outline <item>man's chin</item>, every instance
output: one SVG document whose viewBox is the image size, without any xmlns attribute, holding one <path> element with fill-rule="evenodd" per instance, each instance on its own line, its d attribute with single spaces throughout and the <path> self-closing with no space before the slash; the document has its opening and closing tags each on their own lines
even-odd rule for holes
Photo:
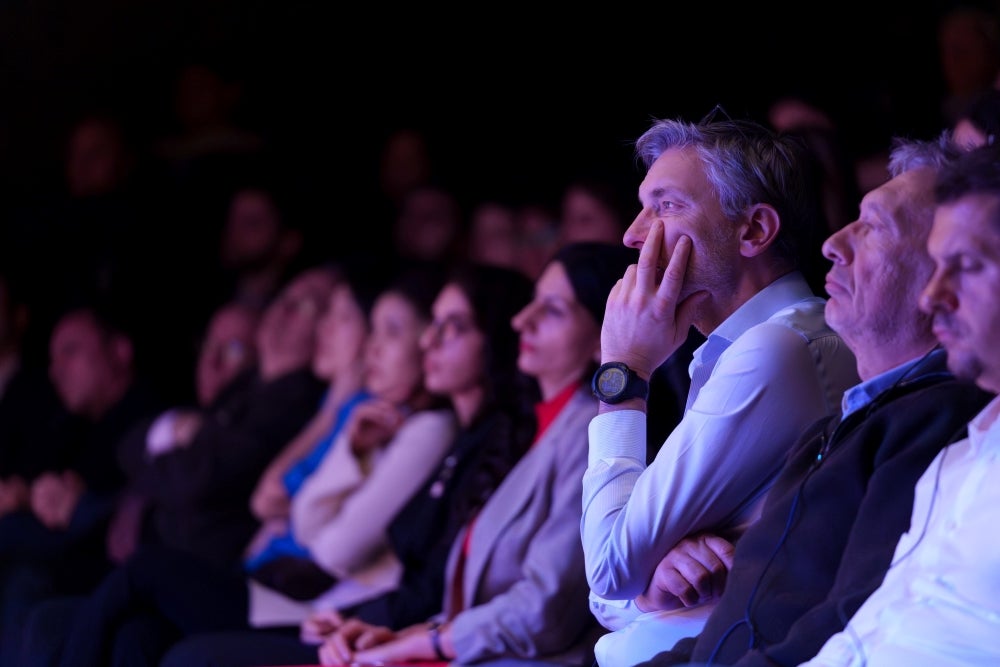
<svg viewBox="0 0 1000 667">
<path fill-rule="evenodd" d="M 948 345 L 944 345 L 947 355 L 947 365 L 950 371 L 959 379 L 975 382 L 981 375 L 983 371 L 983 367 L 979 360 L 974 356 L 969 354 L 963 350 L 953 347 L 949 348 Z"/>
</svg>

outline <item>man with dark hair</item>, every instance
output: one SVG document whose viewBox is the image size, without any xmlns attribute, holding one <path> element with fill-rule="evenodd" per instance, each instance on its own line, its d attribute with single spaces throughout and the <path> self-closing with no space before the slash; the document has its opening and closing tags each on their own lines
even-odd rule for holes
<svg viewBox="0 0 1000 667">
<path fill-rule="evenodd" d="M 110 567 L 104 547 L 104 535 L 118 494 L 126 478 L 116 459 L 116 444 L 136 421 L 155 412 L 158 402 L 147 385 L 137 376 L 131 336 L 115 323 L 111 314 L 93 306 L 73 307 L 59 318 L 50 338 L 50 377 L 70 421 L 63 436 L 52 445 L 42 470 L 27 481 L 26 496 L 0 520 L 0 593 L 3 606 L 0 622 L 0 665 L 14 664 L 21 638 L 21 628 L 30 607 L 37 601 L 55 594 L 80 592 L 95 584 Z M 39 433 L 43 433 L 46 425 L 39 424 Z"/>
</svg>

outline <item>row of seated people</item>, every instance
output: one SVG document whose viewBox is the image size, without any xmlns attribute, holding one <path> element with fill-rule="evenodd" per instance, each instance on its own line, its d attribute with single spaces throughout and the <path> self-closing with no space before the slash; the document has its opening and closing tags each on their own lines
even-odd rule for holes
<svg viewBox="0 0 1000 667">
<path fill-rule="evenodd" d="M 159 664 L 242 664 L 388 662 L 428 659 L 588 665 L 593 651 L 602 667 L 643 662 L 806 662 L 832 638 L 818 659 L 853 665 L 858 637 L 836 635 L 885 575 L 898 539 L 905 559 L 925 536 L 903 534 L 939 481 L 920 476 L 996 391 L 992 368 L 945 359 L 927 315 L 954 315 L 957 300 L 940 277 L 925 291 L 948 235 L 926 247 L 939 195 L 943 229 L 988 216 L 990 207 L 948 208 L 983 182 L 965 180 L 964 167 L 996 171 L 995 155 L 964 157 L 945 134 L 938 141 L 899 143 L 893 154 L 890 179 L 864 197 L 859 219 L 826 239 L 828 301 L 814 295 L 796 262 L 818 203 L 799 142 L 746 121 L 658 121 L 636 144 L 648 171 L 639 191 L 642 210 L 625 235 L 625 245 L 642 250 L 603 265 L 573 245 L 556 254 L 525 297 L 480 344 L 489 349 L 505 329 L 512 351 L 506 369 L 534 378 L 534 388 L 476 389 L 477 396 L 539 398 L 535 412 L 508 406 L 506 435 L 507 469 L 489 461 L 493 484 L 475 482 L 479 496 L 430 508 L 456 477 L 458 456 L 447 453 L 420 491 L 381 468 L 404 425 L 440 405 L 373 394 L 343 417 L 343 429 L 299 488 L 287 482 L 297 455 L 260 462 L 249 484 L 259 481 L 252 505 L 268 522 L 223 570 L 167 543 L 140 549 L 104 577 L 86 598 L 49 600 L 35 606 L 27 625 L 23 664 Z M 462 442 L 471 396 L 434 385 L 452 349 L 513 294 L 527 278 L 506 274 L 480 304 L 464 273 L 445 278 L 409 347 L 424 377 L 412 385 L 447 398 Z M 707 338 L 695 353 L 685 414 L 648 465 L 644 430 L 648 385 L 654 371 L 686 344 L 691 326 Z M 429 511 L 446 524 L 435 543 L 448 557 L 417 565 L 401 557 L 391 536 L 420 524 L 412 514 Z M 395 480 L 397 515 L 373 500 L 361 514 L 373 523 L 374 548 L 349 512 L 379 478 Z M 425 607 L 404 620 L 407 576 L 441 568 L 438 596 L 414 596 Z M 597 402 L 586 387 L 597 361 L 624 363 L 629 378 L 622 394 L 596 383 Z M 380 311 L 386 294 L 407 302 L 397 285 L 386 289 L 372 307 L 365 368 L 377 368 Z M 558 323 L 560 304 L 583 320 L 545 340 L 541 322 Z M 919 649 L 951 657 L 971 650 L 969 643 L 927 642 Z M 143 437 L 146 463 L 198 445 L 159 448 Z M 587 406 L 573 428 L 563 422 L 577 393 Z M 897 589 L 911 585 L 900 572 L 919 577 L 921 564 L 894 569 Z M 864 636 L 875 647 L 888 646 L 884 664 L 893 664 L 893 638 Z M 938 322 L 946 348 L 960 333 Z M 552 367 L 576 351 L 575 371 Z M 690 574 L 699 567 L 709 570 L 709 589 Z M 437 551 L 426 541 L 411 556 L 421 559 Z M 386 340 L 401 329 L 384 312 Z M 248 628 L 278 622 L 280 631 L 248 633 Z M 719 597 L 719 572 L 734 567 Z M 339 488 L 310 489 L 323 476 Z M 318 475 L 338 451 L 342 463 Z M 982 627 L 960 636 L 983 641 Z M 988 641 L 975 655 L 991 655 Z"/>
<path fill-rule="evenodd" d="M 132 495 L 144 495 L 153 537 L 111 569 L 88 596 L 48 598 L 27 620 L 20 664 L 102 664 L 113 655 L 131 665 L 137 653 L 152 657 L 184 636 L 301 620 L 311 607 L 345 610 L 398 629 L 435 615 L 445 594 L 447 556 L 470 517 L 476 516 L 479 576 L 491 586 L 460 605 L 472 608 L 489 599 L 499 614 L 505 589 L 508 608 L 521 608 L 534 595 L 540 602 L 528 606 L 554 622 L 552 588 L 573 599 L 578 617 L 556 636 L 541 626 L 505 641 L 538 641 L 583 662 L 597 625 L 588 612 L 578 535 L 580 476 L 586 460 L 586 425 L 597 405 L 586 386 L 596 360 L 601 317 L 609 289 L 637 255 L 621 245 L 586 243 L 565 247 L 536 285 L 517 270 L 472 265 L 457 270 L 439 290 L 445 276 L 406 271 L 390 287 L 370 268 L 339 266 L 335 278 L 321 282 L 316 270 L 289 284 L 296 298 L 279 298 L 264 314 L 257 336 L 259 365 L 264 365 L 267 321 L 327 313 L 320 319 L 312 372 L 330 382 L 319 411 L 306 421 L 280 454 L 261 442 L 226 442 L 205 432 L 207 416 L 174 409 L 149 418 L 129 433 L 119 448 Z M 496 651 L 476 623 L 466 631 L 471 651 Z M 483 505 L 501 481 L 508 487 L 506 502 Z M 251 505 L 261 521 L 255 536 L 242 521 Z M 488 556 L 498 539 L 518 556 Z M 264 402 L 255 405 L 257 424 L 244 435 L 261 433 Z M 292 625 L 291 646 L 316 656 L 316 648 L 299 642 Z M 545 430 L 551 443 L 525 450 Z M 150 614 L 165 591 L 177 597 Z M 301 283 L 309 278 L 316 289 L 303 299 Z M 266 466 L 253 449 L 272 449 Z M 563 569 L 574 544 L 577 566 Z M 248 479 L 257 479 L 256 491 L 241 493 Z M 272 336 L 275 341 L 289 339 L 288 327 Z M 329 291 L 329 303 L 318 304 L 319 292 Z M 270 405 L 270 409 L 287 416 L 287 406 Z M 520 474 L 506 474 L 519 461 Z"/>
</svg>

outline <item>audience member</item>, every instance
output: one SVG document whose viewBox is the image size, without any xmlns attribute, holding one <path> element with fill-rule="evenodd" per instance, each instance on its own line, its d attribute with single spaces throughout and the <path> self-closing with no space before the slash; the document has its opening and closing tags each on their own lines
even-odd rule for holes
<svg viewBox="0 0 1000 667">
<path fill-rule="evenodd" d="M 267 552 L 281 544 L 297 551 L 298 547 L 287 532 L 291 499 L 315 470 L 341 431 L 354 408 L 370 397 L 364 386 L 364 347 L 370 331 L 369 319 L 376 298 L 387 285 L 388 276 L 371 264 L 366 257 L 358 257 L 356 261 L 340 263 L 340 280 L 331 293 L 328 308 L 318 324 L 316 349 L 312 362 L 313 374 L 327 382 L 327 388 L 319 409 L 306 425 L 268 465 L 256 484 L 251 500 L 252 511 L 261 523 L 257 536 L 273 535 L 273 543 L 262 548 Z"/>
<path fill-rule="evenodd" d="M 0 665 L 16 665 L 25 617 L 33 604 L 49 597 L 82 592 L 93 586 L 110 567 L 104 548 L 104 536 L 117 495 L 124 485 L 126 476 L 115 460 L 115 448 L 131 426 L 154 412 L 158 400 L 136 370 L 134 341 L 113 313 L 98 307 L 84 306 L 71 309 L 59 318 L 50 338 L 50 376 L 63 406 L 75 421 L 54 451 L 44 452 L 43 468 L 28 484 L 26 504 L 0 518 L 0 595 L 3 601 L 0 622 Z"/>
<path fill-rule="evenodd" d="M 348 617 L 398 629 L 423 620 L 440 609 L 448 553 L 460 528 L 475 514 L 525 450 L 534 432 L 534 388 L 517 368 L 518 337 L 510 325 L 511 318 L 530 300 L 531 282 L 518 271 L 483 265 L 461 266 L 451 278 L 450 299 L 434 310 L 435 320 L 423 337 L 425 383 L 431 391 L 448 396 L 461 427 L 440 467 L 392 521 L 386 534 L 396 557 L 403 567 L 401 580 L 393 591 L 349 608 L 321 607 L 302 624 L 302 638 L 264 631 L 207 634 L 183 640 L 164 658 L 164 665 L 253 665 L 316 662 L 316 645 Z"/>
<path fill-rule="evenodd" d="M 263 312 L 256 331 L 257 363 L 232 380 L 233 385 L 207 408 L 176 408 L 137 429 L 123 442 L 119 454 L 134 486 L 150 496 L 157 542 L 224 565 L 236 562 L 257 526 L 249 510 L 249 496 L 264 467 L 314 413 L 323 389 L 310 367 L 315 345 L 316 327 L 338 278 L 337 270 L 329 265 L 306 268 L 289 281 Z"/>
<path fill-rule="evenodd" d="M 378 297 L 372 312 L 372 327 L 366 350 L 366 383 L 372 398 L 356 408 L 326 457 L 292 500 L 292 524 L 296 536 L 313 556 L 305 558 L 289 557 L 275 559 L 252 571 L 253 578 L 294 599 L 312 599 L 321 595 L 347 604 L 384 591 L 398 578 L 399 566 L 385 553 L 384 526 L 438 465 L 453 436 L 454 420 L 451 413 L 423 387 L 419 340 L 429 318 L 430 304 L 439 284 L 407 272 L 398 282 Z M 120 584 L 128 584 L 113 594 L 105 584 L 78 617 L 61 665 L 108 664 L 136 665 L 157 663 L 156 656 L 179 637 L 200 632 L 248 628 L 247 582 L 241 567 L 207 562 L 188 552 L 143 550 L 116 573 Z M 136 615 L 148 624 L 153 617 L 161 622 L 153 643 L 137 638 L 129 623 Z M 257 598 L 250 596 L 250 613 Z"/>
<path fill-rule="evenodd" d="M 517 208 L 517 224 L 520 236 L 519 265 L 520 270 L 533 280 L 538 278 L 559 247 L 559 217 L 558 206 L 550 204 L 543 199 L 533 199 L 521 203 Z"/>
<path fill-rule="evenodd" d="M 1000 399 L 995 398 L 969 422 L 966 437 L 942 450 L 917 482 L 908 530 L 900 537 L 884 580 L 856 612 L 843 630 L 829 639 L 808 665 L 867 665 L 874 667 L 905 665 L 993 665 L 1000 659 L 1000 634 L 995 630 L 1000 612 L 998 581 L 998 550 L 995 543 L 995 513 L 1000 497 L 997 487 Z M 948 368 L 958 377 L 970 380 L 995 397 L 1000 388 L 1000 360 L 995 336 L 1000 327 L 1000 306 L 997 302 L 1000 264 L 1000 148 L 992 144 L 967 153 L 939 174 L 935 186 L 936 209 L 927 247 L 936 267 L 920 298 L 921 309 L 933 318 L 933 331 L 947 352 Z"/>
<path fill-rule="evenodd" d="M 821 252 L 821 245 L 828 235 L 839 230 L 854 219 L 861 195 L 857 182 L 854 157 L 849 152 L 840 126 L 832 114 L 814 103 L 806 95 L 788 94 L 774 100 L 768 108 L 768 120 L 777 131 L 798 135 L 804 140 L 813 158 L 820 189 L 825 224 L 809 237 L 801 262 L 806 277 L 814 291 L 821 292 L 827 267 Z"/>
<path fill-rule="evenodd" d="M 459 261 L 464 250 L 466 229 L 463 208 L 457 193 L 442 183 L 432 182 L 414 187 L 403 197 L 399 211 L 393 223 L 391 234 L 395 259 L 410 263 L 438 262 L 449 266 Z"/>
<path fill-rule="evenodd" d="M 378 174 L 377 178 L 380 193 L 390 205 L 390 211 L 398 212 L 406 196 L 413 190 L 430 182 L 434 175 L 434 162 L 429 138 L 424 131 L 415 127 L 404 126 L 391 131 L 384 141 L 379 154 Z"/>
<path fill-rule="evenodd" d="M 304 238 L 302 230 L 289 215 L 290 202 L 285 201 L 276 184 L 259 181 L 248 181 L 234 189 L 228 201 L 218 247 L 218 267 L 221 271 L 221 297 L 260 308 L 271 300 L 293 272 L 300 269 L 298 262 L 302 255 Z"/>
<path fill-rule="evenodd" d="M 620 186 L 609 178 L 596 175 L 585 175 L 574 179 L 564 188 L 560 204 L 558 235 L 558 242 L 560 246 L 573 242 L 586 241 L 598 241 L 610 243 L 620 243 L 630 217 Z"/>
<path fill-rule="evenodd" d="M 398 582 L 401 569 L 385 537 L 390 522 L 440 465 L 455 435 L 455 418 L 445 399 L 429 392 L 424 383 L 420 340 L 431 318 L 431 303 L 441 285 L 437 279 L 425 280 L 422 272 L 404 271 L 400 279 L 378 297 L 372 309 L 371 328 L 364 352 L 366 400 L 353 409 L 341 433 L 312 474 L 307 477 L 290 502 L 290 533 L 304 548 L 304 553 L 280 557 L 251 572 L 254 580 L 289 597 L 307 602 L 282 621 L 297 627 L 313 606 L 341 607 L 358 603 L 392 589 Z M 271 591 L 251 584 L 249 620 L 257 627 L 280 624 L 263 618 Z M 247 628 L 245 615 L 242 624 L 233 629 Z"/>
<path fill-rule="evenodd" d="M 227 66 L 204 59 L 196 59 L 182 64 L 175 71 L 168 94 L 171 126 L 153 144 L 153 153 L 168 166 L 169 173 L 180 182 L 189 182 L 196 178 L 206 177 L 213 171 L 226 171 L 225 165 L 257 156 L 265 149 L 263 136 L 243 123 L 240 115 L 245 97 L 244 81 Z"/>
<path fill-rule="evenodd" d="M 796 265 L 802 235 L 819 223 L 815 182 L 808 176 L 806 147 L 800 140 L 749 121 L 709 118 L 696 124 L 677 120 L 659 120 L 637 140 L 636 153 L 648 169 L 638 191 L 642 209 L 624 236 L 625 245 L 641 249 L 638 266 L 630 268 L 610 294 L 602 332 L 601 368 L 594 378 L 594 389 L 602 404 L 589 429 L 590 460 L 583 481 L 582 538 L 592 596 L 592 610 L 608 629 L 621 630 L 644 610 L 634 601 L 645 589 L 662 557 L 686 535 L 709 528 L 734 539 L 754 520 L 789 448 L 807 425 L 834 412 L 844 390 L 857 381 L 854 355 L 823 320 L 824 299 L 814 295 Z M 685 342 L 693 325 L 707 340 L 694 352 L 689 393 L 684 416 L 647 467 L 645 430 L 649 375 Z M 708 601 L 671 618 L 661 631 L 685 636 L 698 631 L 713 605 Z M 598 660 L 605 660 L 598 643 Z"/>
<path fill-rule="evenodd" d="M 469 231 L 466 246 L 466 259 L 473 262 L 518 269 L 521 259 L 521 236 L 516 207 L 498 199 L 486 199 L 474 206 L 470 216 Z"/>
<path fill-rule="evenodd" d="M 145 348 L 155 332 L 144 328 L 153 310 L 149 278 L 154 275 L 155 255 L 150 250 L 148 221 L 140 183 L 135 177 L 136 150 L 122 120 L 112 112 L 87 111 L 73 117 L 61 139 L 62 150 L 57 179 L 35 201 L 27 202 L 14 215 L 11 243 L 22 257 L 13 257 L 24 270 L 25 301 L 30 304 L 37 330 L 49 333 L 65 310 L 82 303 L 102 303 L 131 316 L 130 334 L 135 344 Z M 156 379 L 146 368 L 142 372 L 147 378 Z M 156 360 L 148 358 L 142 360 L 147 366 Z"/>
<path fill-rule="evenodd" d="M 259 316 L 257 311 L 241 303 L 231 302 L 220 307 L 209 322 L 201 344 L 195 370 L 194 387 L 198 409 L 209 411 L 226 400 L 226 391 L 239 384 L 236 379 L 244 375 L 258 363 L 257 347 L 255 339 Z M 107 550 L 109 558 L 116 564 L 124 562 L 135 550 L 142 540 L 149 500 L 140 488 L 127 487 L 120 495 L 107 533 Z M 144 431 L 145 425 L 136 430 L 132 437 Z"/>
<path fill-rule="evenodd" d="M 896 141 L 891 152 L 891 180 L 863 197 L 860 218 L 828 238 L 823 251 L 833 263 L 827 278 L 826 318 L 854 352 L 862 382 L 845 392 L 840 416 L 822 419 L 802 434 L 769 493 L 760 518 L 739 540 L 721 599 L 697 639 L 684 640 L 648 663 L 664 666 L 690 660 L 743 665 L 797 664 L 814 655 L 826 638 L 843 629 L 844 622 L 883 580 L 899 535 L 909 527 L 913 485 L 949 439 L 988 401 L 988 394 L 947 372 L 945 355 L 931 330 L 931 318 L 919 310 L 918 297 L 934 268 L 925 248 L 934 215 L 934 177 L 958 153 L 943 134 L 936 142 Z M 673 552 L 659 567 L 646 595 L 662 599 L 656 607 L 674 606 L 711 594 L 711 582 L 673 594 L 679 574 L 702 569 L 698 561 L 687 567 Z M 627 656 L 616 652 L 607 664 L 625 664 Z"/>
<path fill-rule="evenodd" d="M 937 55 L 945 90 L 941 102 L 941 113 L 946 126 L 953 126 L 964 108 L 982 92 L 996 86 L 1000 68 L 1000 21 L 990 8 L 961 3 L 943 12 L 937 23 Z"/>
<path fill-rule="evenodd" d="M 69 647 L 63 658 L 85 660 L 93 643 L 101 643 L 102 637 L 69 626 L 107 622 L 101 612 L 118 610 L 122 601 L 131 599 L 131 576 L 146 563 L 159 563 L 159 554 L 178 552 L 201 559 L 215 567 L 239 567 L 243 550 L 258 526 L 248 507 L 253 486 L 268 462 L 305 423 L 321 399 L 322 387 L 311 371 L 317 320 L 321 317 L 338 276 L 335 268 L 323 265 L 305 269 L 294 277 L 267 307 L 257 328 L 258 364 L 233 380 L 234 386 L 207 410 L 178 408 L 139 424 L 120 442 L 118 455 L 132 488 L 150 499 L 144 542 L 132 557 L 106 575 L 85 598 L 53 600 L 33 611 L 25 661 L 53 657 L 65 639 Z M 141 650 L 165 639 L 160 625 L 140 617 L 124 631 L 127 649 Z"/>
<path fill-rule="evenodd" d="M 258 363 L 256 336 L 260 315 L 258 310 L 240 302 L 229 302 L 220 306 L 210 320 L 200 346 L 195 373 L 195 398 L 201 407 L 211 406 L 234 379 Z"/>
<path fill-rule="evenodd" d="M 319 648 L 322 664 L 340 664 L 426 660 L 454 661 L 465 664 L 487 661 L 509 660 L 522 664 L 588 665 L 599 628 L 586 606 L 588 590 L 578 529 L 581 509 L 580 478 L 587 463 L 587 428 L 598 406 L 587 384 L 600 356 L 600 327 L 609 291 L 637 254 L 619 245 L 589 242 L 563 246 L 537 280 L 534 300 L 511 321 L 520 338 L 519 368 L 538 380 L 542 399 L 537 408 L 539 428 L 532 448 L 508 475 L 475 518 L 460 533 L 451 550 L 441 612 L 427 621 L 397 631 L 350 618 Z M 444 307 L 450 297 L 446 288 L 437 305 Z"/>
</svg>

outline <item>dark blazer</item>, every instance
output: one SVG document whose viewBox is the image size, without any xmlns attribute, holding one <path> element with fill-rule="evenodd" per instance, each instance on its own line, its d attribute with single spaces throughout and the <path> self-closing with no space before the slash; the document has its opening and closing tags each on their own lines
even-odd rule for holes
<svg viewBox="0 0 1000 667">
<path fill-rule="evenodd" d="M 255 374 L 235 380 L 239 385 L 226 395 L 226 400 L 205 413 L 203 423 L 190 445 L 153 458 L 145 453 L 145 429 L 123 443 L 119 456 L 134 486 L 149 498 L 152 505 L 150 517 L 155 538 L 161 544 L 201 556 L 220 565 L 237 564 L 258 523 L 249 510 L 249 498 L 264 468 L 288 441 L 296 435 L 318 408 L 325 386 L 307 369 L 302 369 L 263 383 Z"/>
<path fill-rule="evenodd" d="M 990 396 L 970 383 L 958 381 L 946 370 L 944 352 L 938 350 L 901 382 L 875 399 L 870 405 L 841 421 L 835 417 L 819 421 L 799 440 L 767 498 L 761 518 L 749 528 L 737 544 L 734 563 L 722 596 L 697 640 L 685 640 L 644 664 L 662 665 L 713 660 L 715 664 L 764 665 L 796 665 L 814 656 L 829 636 L 843 629 L 847 620 L 882 581 L 900 536 L 909 526 L 915 484 L 938 452 L 963 433 L 966 423 L 985 406 Z M 747 614 L 754 626 L 741 621 Z M 754 649 L 748 649 L 753 632 Z"/>
</svg>

